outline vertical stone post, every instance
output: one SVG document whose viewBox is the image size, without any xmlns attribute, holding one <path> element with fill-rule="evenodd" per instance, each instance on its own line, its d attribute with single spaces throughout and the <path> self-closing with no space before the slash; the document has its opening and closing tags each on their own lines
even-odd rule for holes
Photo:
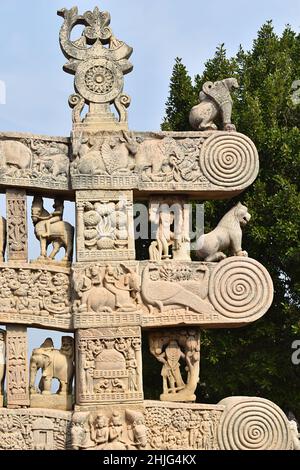
<svg viewBox="0 0 300 470">
<path fill-rule="evenodd" d="M 6 336 L 6 381 L 7 403 L 7 408 L 16 408 L 29 406 L 29 378 L 28 367 L 27 348 L 28 350 L 27 341 L 27 328 L 23 326 L 11 325 L 7 325 Z"/>
<path fill-rule="evenodd" d="M 8 261 L 27 261 L 28 255 L 27 211 L 26 196 L 26 191 L 19 189 L 7 189 L 6 194 L 7 229 L 7 245 Z"/>
</svg>

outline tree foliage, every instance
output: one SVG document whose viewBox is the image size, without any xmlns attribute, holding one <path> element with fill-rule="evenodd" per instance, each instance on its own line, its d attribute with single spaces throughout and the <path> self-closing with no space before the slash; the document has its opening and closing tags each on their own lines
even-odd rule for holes
<svg viewBox="0 0 300 470">
<path fill-rule="evenodd" d="M 260 158 L 260 171 L 256 182 L 235 200 L 227 201 L 205 201 L 206 231 L 212 229 L 227 210 L 239 199 L 246 204 L 252 217 L 244 233 L 243 245 L 251 257 L 261 262 L 269 271 L 273 279 L 275 291 L 273 304 L 265 316 L 250 326 L 235 329 L 207 330 L 202 334 L 202 360 L 201 385 L 198 392 L 198 401 L 216 402 L 225 397 L 232 395 L 260 396 L 270 399 L 287 411 L 293 411 L 300 418 L 300 365 L 294 365 L 291 360 L 293 340 L 300 339 L 300 277 L 300 203 L 299 186 L 300 164 L 300 105 L 293 104 L 291 87 L 293 82 L 300 78 L 300 37 L 287 26 L 280 37 L 275 33 L 272 22 L 268 22 L 259 30 L 251 51 L 245 51 L 241 48 L 234 57 L 228 59 L 224 45 L 218 47 L 213 58 L 207 61 L 203 73 L 196 76 L 193 83 L 180 59 L 176 59 L 164 121 L 162 126 L 163 130 L 189 130 L 188 116 L 191 105 L 197 104 L 197 97 L 205 80 L 213 81 L 233 76 L 239 80 L 240 88 L 234 95 L 233 121 L 239 131 L 249 136 L 255 142 Z"/>
</svg>

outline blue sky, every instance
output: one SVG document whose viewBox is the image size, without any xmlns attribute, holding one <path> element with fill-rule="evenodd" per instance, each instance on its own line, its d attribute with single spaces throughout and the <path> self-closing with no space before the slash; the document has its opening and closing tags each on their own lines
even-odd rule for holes
<svg viewBox="0 0 300 470">
<path fill-rule="evenodd" d="M 240 44 L 246 49 L 250 49 L 257 31 L 266 20 L 273 19 L 276 32 L 280 34 L 286 24 L 290 24 L 296 32 L 300 32 L 300 0 L 232 0 L 228 2 L 221 0 L 210 2 L 198 0 L 109 0 L 97 1 L 91 0 L 1 0 L 0 5 L 1 28 L 0 33 L 0 79 L 6 83 L 6 105 L 0 105 L 0 131 L 24 131 L 53 135 L 69 135 L 71 126 L 71 112 L 67 104 L 69 95 L 73 92 L 73 77 L 61 71 L 65 60 L 60 50 L 58 39 L 59 30 L 63 20 L 56 15 L 56 10 L 65 7 L 69 8 L 77 4 L 80 12 L 99 6 L 101 10 L 109 10 L 112 18 L 111 26 L 116 36 L 134 48 L 131 60 L 134 65 L 134 71 L 125 77 L 125 91 L 133 98 L 129 111 L 129 126 L 135 130 L 158 130 L 164 114 L 164 106 L 168 93 L 169 81 L 175 57 L 181 56 L 191 75 L 201 72 L 205 61 L 212 57 L 217 45 L 224 42 L 229 55 L 235 54 Z M 30 350 L 41 342 L 46 336 L 46 332 L 32 332 L 30 336 Z M 37 245 L 31 242 L 30 256 L 36 255 Z M 3 196 L 0 201 L 0 212 L 4 214 Z M 70 209 L 67 218 L 73 218 Z"/>
</svg>

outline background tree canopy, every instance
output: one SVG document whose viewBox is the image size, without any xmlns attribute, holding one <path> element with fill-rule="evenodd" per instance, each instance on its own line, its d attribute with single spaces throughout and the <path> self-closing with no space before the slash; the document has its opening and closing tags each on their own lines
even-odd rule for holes
<svg viewBox="0 0 300 470">
<path fill-rule="evenodd" d="M 252 218 L 244 233 L 244 249 L 267 268 L 273 279 L 275 290 L 274 301 L 268 313 L 260 320 L 250 326 L 236 329 L 208 330 L 202 333 L 201 383 L 198 389 L 198 401 L 216 403 L 223 398 L 232 395 L 260 396 L 272 400 L 286 411 L 293 411 L 300 420 L 300 367 L 291 363 L 292 343 L 295 339 L 300 339 L 299 313 L 300 297 L 300 238 L 299 234 L 300 216 L 299 176 L 300 172 L 300 105 L 294 106 L 291 99 L 291 88 L 293 81 L 300 78 L 300 37 L 287 26 L 281 37 L 276 35 L 271 22 L 267 22 L 259 31 L 251 51 L 246 52 L 241 48 L 234 58 L 227 58 L 224 44 L 218 47 L 213 58 L 207 61 L 203 74 L 191 79 L 180 58 L 176 59 L 170 84 L 170 92 L 166 105 L 166 113 L 162 126 L 163 130 L 190 130 L 188 119 L 190 108 L 198 102 L 198 95 L 205 81 L 214 81 L 229 77 L 236 77 L 241 87 L 233 94 L 234 102 L 233 121 L 239 131 L 249 136 L 255 142 L 260 158 L 260 172 L 256 182 L 235 200 L 205 202 L 206 231 L 211 230 L 225 212 L 239 200 L 247 205 Z"/>
</svg>

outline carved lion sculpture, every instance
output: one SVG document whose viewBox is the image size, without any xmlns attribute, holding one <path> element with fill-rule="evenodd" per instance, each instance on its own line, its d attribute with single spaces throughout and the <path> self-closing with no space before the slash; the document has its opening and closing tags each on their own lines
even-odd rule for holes
<svg viewBox="0 0 300 470">
<path fill-rule="evenodd" d="M 71 394 L 72 390 L 72 384 L 74 369 L 74 341 L 72 337 L 67 336 L 63 336 L 60 350 L 54 349 L 52 338 L 47 338 L 40 347 L 33 350 L 30 360 L 30 387 L 31 393 L 36 393 L 40 391 L 44 394 L 51 394 L 51 389 L 52 379 L 55 378 L 59 380 L 60 384 L 57 394 Z M 39 369 L 42 369 L 42 377 L 39 384 L 39 390 L 36 390 L 35 385 L 36 374 Z"/>
<path fill-rule="evenodd" d="M 230 131 L 235 130 L 235 126 L 231 123 L 232 103 L 232 99 L 230 94 L 231 90 L 238 88 L 238 81 L 234 78 L 228 78 L 221 81 L 209 82 L 205 82 L 199 95 L 199 104 L 193 107 L 190 113 L 189 122 L 193 129 L 198 130 L 215 130 L 218 128 L 214 122 L 214 120 L 221 121 L 223 129 Z"/>
<path fill-rule="evenodd" d="M 222 250 L 230 250 L 233 256 L 248 256 L 247 252 L 242 250 L 242 227 L 248 223 L 251 217 L 246 206 L 242 205 L 240 202 L 228 212 L 225 215 L 214 230 L 206 234 L 201 235 L 197 241 L 197 253 L 198 257 L 208 262 L 219 261 L 227 257 Z"/>
</svg>

